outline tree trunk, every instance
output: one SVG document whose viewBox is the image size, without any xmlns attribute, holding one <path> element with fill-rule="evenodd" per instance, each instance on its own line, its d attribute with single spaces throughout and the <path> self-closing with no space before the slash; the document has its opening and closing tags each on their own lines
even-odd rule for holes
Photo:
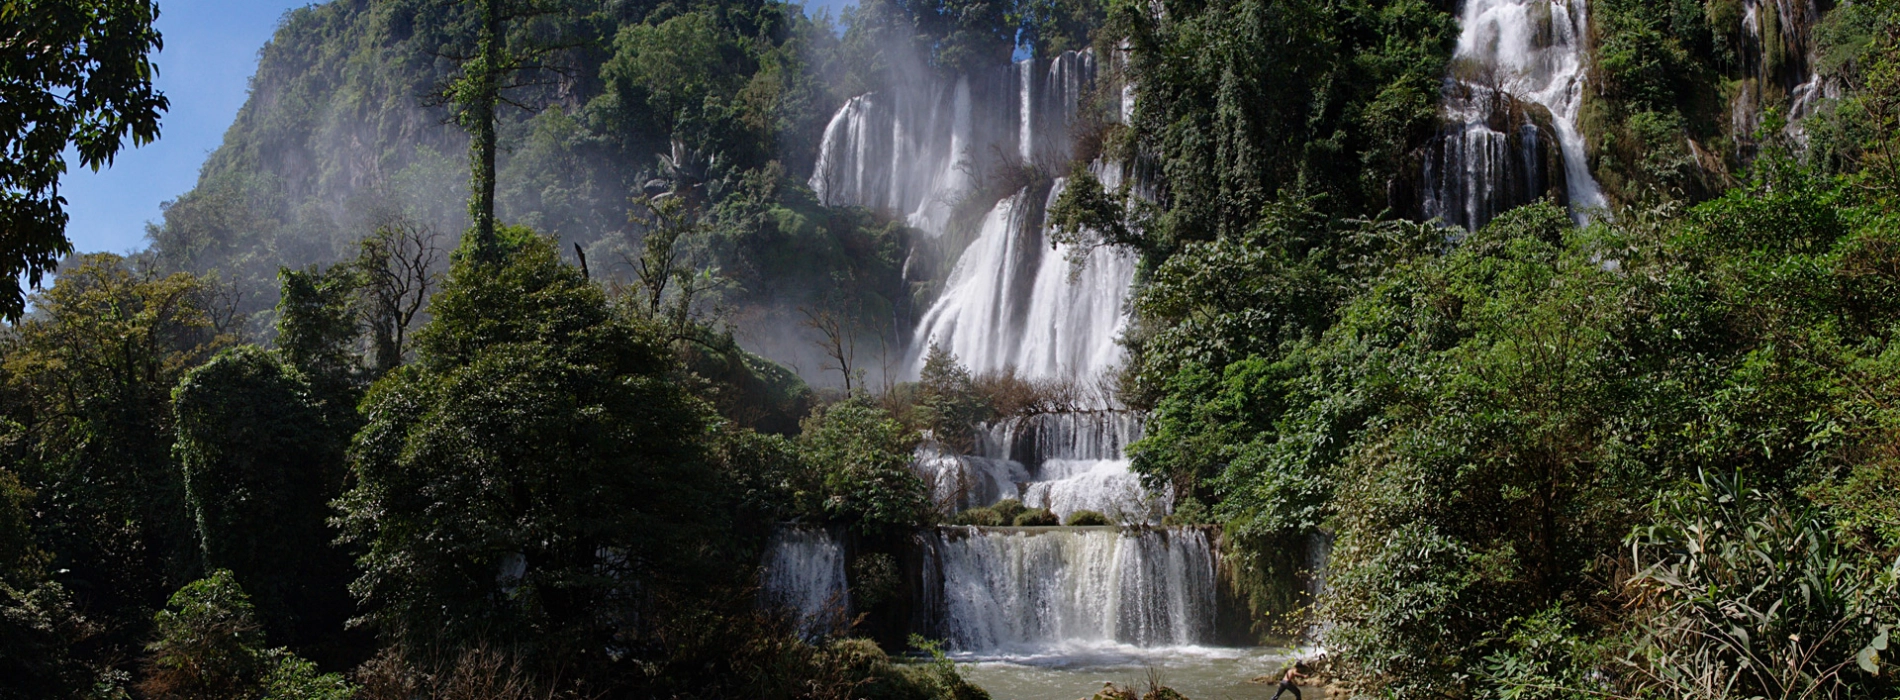
<svg viewBox="0 0 1900 700">
<path fill-rule="evenodd" d="M 502 0 L 482 0 L 483 24 L 478 58 L 468 79 L 472 81 L 473 103 L 466 106 L 472 134 L 470 215 L 472 220 L 478 259 L 492 262 L 497 257 L 498 245 L 495 216 L 496 118 L 500 79 L 503 69 L 506 37 L 503 32 Z"/>
</svg>

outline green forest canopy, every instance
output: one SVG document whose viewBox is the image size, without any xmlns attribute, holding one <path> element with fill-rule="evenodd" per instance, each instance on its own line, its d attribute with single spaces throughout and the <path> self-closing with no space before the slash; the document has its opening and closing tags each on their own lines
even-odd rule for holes
<svg viewBox="0 0 1900 700">
<path fill-rule="evenodd" d="M 860 639 L 811 639 L 754 602 L 752 572 L 773 523 L 791 520 L 849 528 L 875 556 L 943 517 L 908 464 L 923 431 L 959 431 L 1026 406 L 1021 387 L 935 359 L 921 382 L 821 393 L 733 341 L 749 310 L 823 307 L 865 325 L 917 300 L 900 273 L 912 240 L 890 213 L 821 205 L 803 182 L 826 120 L 845 99 L 882 86 L 894 61 L 915 60 L 944 75 L 1091 46 L 1139 93 L 1132 119 L 1086 136 L 1155 184 L 1152 199 L 1130 201 L 1078 174 L 1055 214 L 1081 242 L 1126 246 L 1143 257 L 1120 399 L 1150 416 L 1133 468 L 1182 497 L 1173 521 L 1220 525 L 1225 557 L 1262 563 L 1289 538 L 1324 532 L 1334 540 L 1328 591 L 1301 622 L 1320 622 L 1341 689 L 1369 697 L 1892 697 L 1891 627 L 1900 624 L 1900 354 L 1900 7 L 1890 0 L 1840 3 L 1746 43 L 1739 2 L 1591 2 L 1593 62 L 1583 117 L 1590 162 L 1617 208 L 1585 227 L 1549 201 L 1521 207 L 1470 233 L 1409 220 L 1391 194 L 1434 133 L 1457 25 L 1451 4 L 1411 0 L 1172 1 L 866 2 L 834 24 L 778 2 L 653 4 L 552 0 L 517 4 L 509 44 L 547 52 L 547 67 L 523 71 L 500 121 L 498 257 L 463 246 L 466 136 L 446 122 L 439 90 L 459 75 L 479 18 L 471 3 L 344 0 L 292 11 L 262 55 L 251 98 L 192 191 L 169 205 L 145 253 L 76 256 L 0 341 L 0 677 L 0 697 L 446 697 L 472 686 L 490 696 L 981 697 L 947 664 L 894 664 L 885 654 L 910 648 L 871 612 Z M 1786 81 L 1807 69 L 1827 80 L 1826 98 L 1790 129 Z M 1280 610 L 1258 595 L 1252 616 L 1263 630 Z M 1736 104 L 1758 111 L 1759 129 L 1729 118 Z"/>
</svg>

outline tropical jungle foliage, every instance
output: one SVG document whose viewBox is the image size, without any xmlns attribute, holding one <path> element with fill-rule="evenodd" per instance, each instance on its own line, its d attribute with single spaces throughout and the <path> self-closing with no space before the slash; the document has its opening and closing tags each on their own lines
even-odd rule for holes
<svg viewBox="0 0 1900 700">
<path fill-rule="evenodd" d="M 929 288 L 906 274 L 922 244 L 896 213 L 823 205 L 805 182 L 827 119 L 844 101 L 918 69 L 948 76 L 1092 46 L 1106 68 L 1099 103 L 1137 95 L 1128 118 L 1082 128 L 1068 188 L 1051 209 L 1059 241 L 1128 248 L 1142 258 L 1114 400 L 1148 415 L 1132 468 L 1178 497 L 1166 524 L 1218 525 L 1230 577 L 1292 575 L 1284 543 L 1313 536 L 1332 543 L 1326 593 L 1299 606 L 1237 580 L 1259 630 L 1315 625 L 1339 691 L 1367 698 L 1894 698 L 1900 580 L 1900 2 L 1821 2 L 1791 16 L 1735 0 L 1589 3 L 1591 60 L 1582 118 L 1588 160 L 1614 206 L 1585 219 L 1550 201 L 1520 206 L 1472 232 L 1414 219 L 1397 196 L 1439 124 L 1458 3 L 1410 0 L 867 0 L 837 19 L 776 1 L 337 0 L 292 11 L 261 54 L 251 97 L 193 190 L 168 204 L 143 253 L 67 257 L 0 340 L 0 698 L 981 698 L 934 642 L 902 635 L 898 546 L 920 525 L 1104 526 L 1102 513 L 1056 514 L 1012 500 L 947 514 L 911 465 L 921 450 L 966 451 L 986 421 L 1074 407 L 1091 388 L 969 372 L 945 349 L 926 348 L 918 382 L 868 378 L 858 347 L 900 352 Z M 149 3 L 0 0 L 0 146 L 0 268 L 33 284 L 63 247 L 56 185 L 68 142 L 87 166 L 156 134 Z M 858 549 L 849 574 L 867 615 L 826 636 L 759 604 L 757 565 L 776 523 L 847 532 Z M 782 336 L 819 349 L 806 377 L 751 350 Z M 1111 192 L 1085 166 L 1098 155 L 1128 165 L 1133 176 Z M 467 154 L 495 158 L 490 236 L 482 167 L 470 176 Z M 26 34 L 71 50 L 22 54 Z"/>
</svg>

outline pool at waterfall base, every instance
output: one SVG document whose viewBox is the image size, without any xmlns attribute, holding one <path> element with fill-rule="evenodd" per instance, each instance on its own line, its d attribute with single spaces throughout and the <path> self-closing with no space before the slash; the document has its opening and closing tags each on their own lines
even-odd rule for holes
<svg viewBox="0 0 1900 700">
<path fill-rule="evenodd" d="M 1226 648 L 1199 646 L 1147 647 L 1109 644 L 1060 645 L 1014 652 L 952 653 L 963 677 L 988 691 L 994 700 L 1075 700 L 1092 696 L 1105 682 L 1145 689 L 1151 679 L 1176 690 L 1192 700 L 1221 700 L 1258 699 L 1270 696 L 1276 684 L 1251 682 L 1256 677 L 1277 675 L 1293 658 L 1304 658 L 1316 653 L 1316 649 L 1277 647 Z M 1309 690 L 1305 698 L 1324 697 Z"/>
</svg>

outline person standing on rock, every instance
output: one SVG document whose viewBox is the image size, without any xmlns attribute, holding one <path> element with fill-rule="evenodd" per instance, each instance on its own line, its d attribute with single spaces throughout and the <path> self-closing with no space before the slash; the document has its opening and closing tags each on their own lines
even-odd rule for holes
<svg viewBox="0 0 1900 700">
<path fill-rule="evenodd" d="M 1302 700 L 1301 691 L 1296 680 L 1306 678 L 1304 664 L 1296 662 L 1288 668 L 1280 681 L 1276 691 L 1270 700 L 1279 700 L 1282 694 L 1290 691 L 1295 700 Z"/>
</svg>

